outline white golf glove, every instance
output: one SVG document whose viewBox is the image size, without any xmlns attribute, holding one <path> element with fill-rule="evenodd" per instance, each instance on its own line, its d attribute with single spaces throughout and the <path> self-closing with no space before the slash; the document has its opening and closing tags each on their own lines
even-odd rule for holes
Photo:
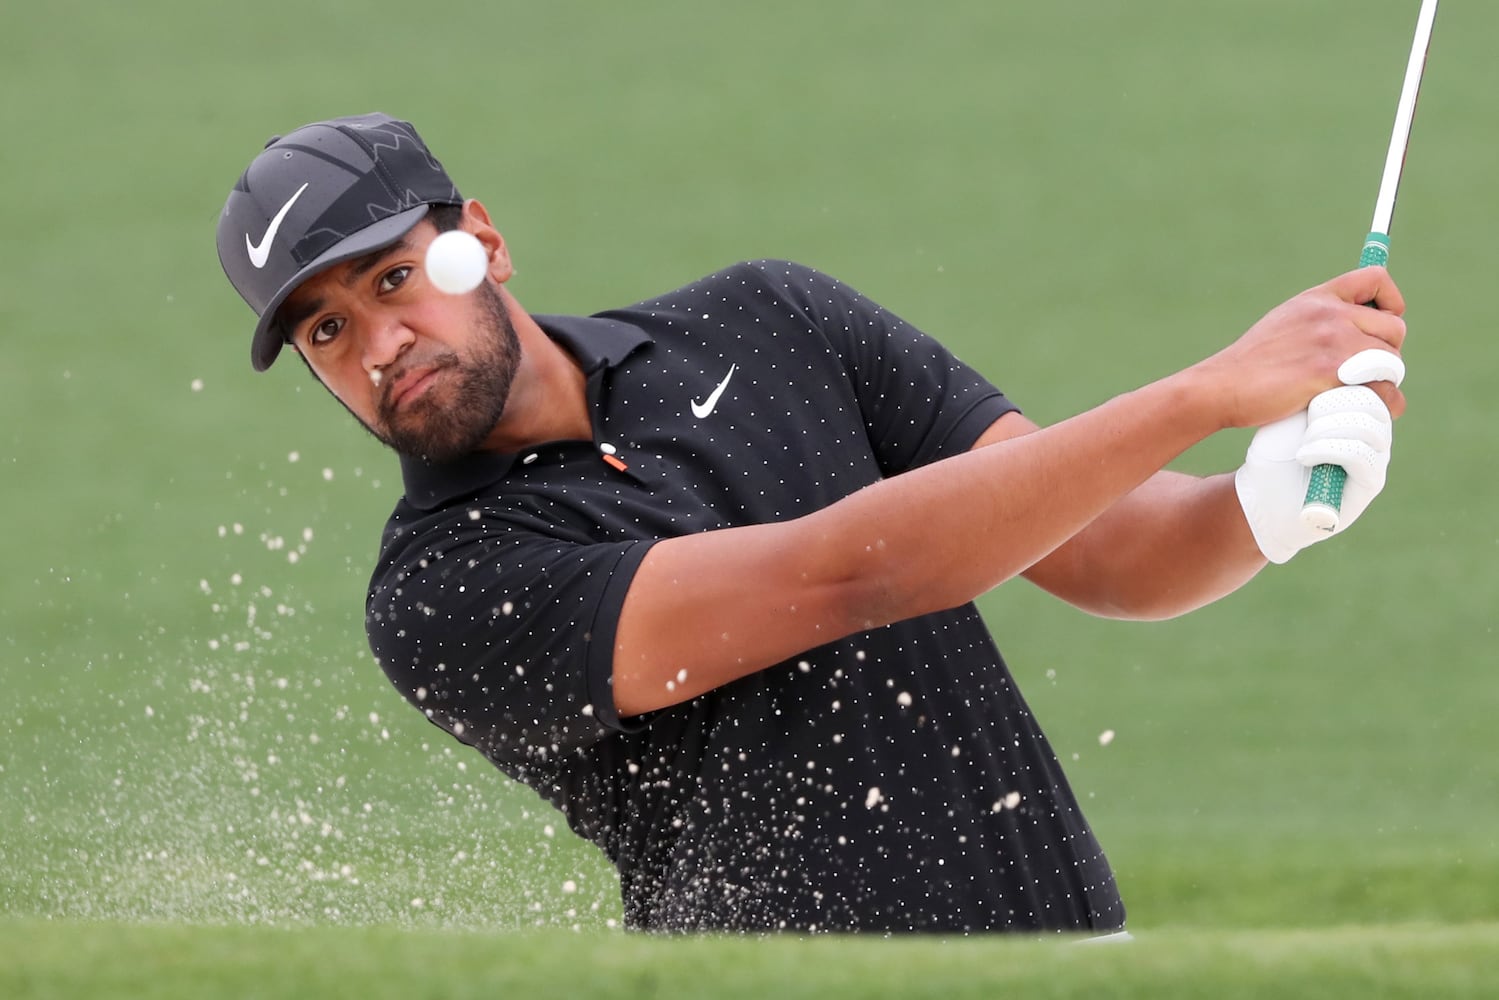
<svg viewBox="0 0 1499 1000">
<path fill-rule="evenodd" d="M 1392 419 L 1383 401 L 1364 383 L 1386 380 L 1399 385 L 1406 371 L 1400 357 L 1383 350 L 1365 350 L 1345 361 L 1337 373 L 1345 385 L 1322 393 L 1312 399 L 1307 411 L 1261 427 L 1252 438 L 1245 461 L 1235 476 L 1236 492 L 1257 545 L 1269 561 L 1282 564 L 1303 548 L 1343 531 L 1354 522 L 1384 487 L 1392 440 Z M 1303 523 L 1301 514 L 1312 466 L 1324 463 L 1341 465 L 1347 472 L 1337 527 L 1330 533 Z"/>
</svg>

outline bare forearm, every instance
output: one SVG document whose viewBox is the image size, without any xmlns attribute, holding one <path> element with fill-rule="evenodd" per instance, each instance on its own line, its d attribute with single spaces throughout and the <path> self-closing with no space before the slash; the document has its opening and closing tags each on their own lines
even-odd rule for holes
<svg viewBox="0 0 1499 1000">
<path fill-rule="evenodd" d="M 881 482 L 812 517 L 804 527 L 826 531 L 818 538 L 829 565 L 866 584 L 850 611 L 864 616 L 863 627 L 961 604 L 1031 567 L 1088 526 L 1185 449 L 1218 428 L 1207 421 L 1193 422 L 1190 384 L 1168 379 L 1113 400 L 1073 419 Z"/>
<path fill-rule="evenodd" d="M 1088 612 L 1105 617 L 1144 620 L 1169 618 L 1191 611 L 1238 589 L 1267 564 L 1252 538 L 1235 495 L 1232 473 L 1203 479 L 1164 471 L 1145 482 L 1046 559 L 1025 572 L 1027 579 Z"/>
</svg>

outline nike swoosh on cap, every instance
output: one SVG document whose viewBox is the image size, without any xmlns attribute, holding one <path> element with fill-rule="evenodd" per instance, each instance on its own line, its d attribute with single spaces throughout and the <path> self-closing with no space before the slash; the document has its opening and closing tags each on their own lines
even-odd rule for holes
<svg viewBox="0 0 1499 1000">
<path fill-rule="evenodd" d="M 267 262 L 272 241 L 284 218 L 293 205 L 311 182 L 305 182 L 281 208 L 271 221 L 259 245 L 252 244 L 248 233 L 245 234 L 245 242 L 248 255 L 253 266 L 258 269 L 263 269 Z"/>
<path fill-rule="evenodd" d="M 702 404 L 692 400 L 690 404 L 694 416 L 699 419 L 704 419 L 712 413 L 719 399 L 726 388 L 737 366 L 732 363 L 728 373 Z"/>
</svg>

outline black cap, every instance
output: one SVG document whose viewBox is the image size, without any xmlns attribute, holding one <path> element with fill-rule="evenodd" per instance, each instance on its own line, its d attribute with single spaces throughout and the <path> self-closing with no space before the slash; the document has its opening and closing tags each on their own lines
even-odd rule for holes
<svg viewBox="0 0 1499 1000">
<path fill-rule="evenodd" d="M 302 282 L 335 264 L 378 250 L 399 240 L 436 204 L 462 204 L 462 196 L 411 125 L 377 113 L 310 123 L 283 137 L 273 136 L 232 189 L 217 226 L 217 251 L 226 276 L 259 317 L 252 341 L 252 364 L 258 372 L 270 367 L 283 345 L 284 335 L 273 322 L 277 309 Z"/>
</svg>

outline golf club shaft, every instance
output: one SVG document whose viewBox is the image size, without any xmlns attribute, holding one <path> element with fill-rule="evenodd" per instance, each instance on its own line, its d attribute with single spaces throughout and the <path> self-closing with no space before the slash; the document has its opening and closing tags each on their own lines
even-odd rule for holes
<svg viewBox="0 0 1499 1000">
<path fill-rule="evenodd" d="M 1431 36 L 1438 0 L 1423 0 L 1396 114 L 1370 230 L 1359 259 L 1359 267 L 1387 265 L 1389 252 L 1389 236 L 1397 194 Z M 1303 522 L 1330 533 L 1338 527 L 1346 471 L 1341 465 L 1320 464 L 1312 469 L 1302 512 Z"/>
</svg>

